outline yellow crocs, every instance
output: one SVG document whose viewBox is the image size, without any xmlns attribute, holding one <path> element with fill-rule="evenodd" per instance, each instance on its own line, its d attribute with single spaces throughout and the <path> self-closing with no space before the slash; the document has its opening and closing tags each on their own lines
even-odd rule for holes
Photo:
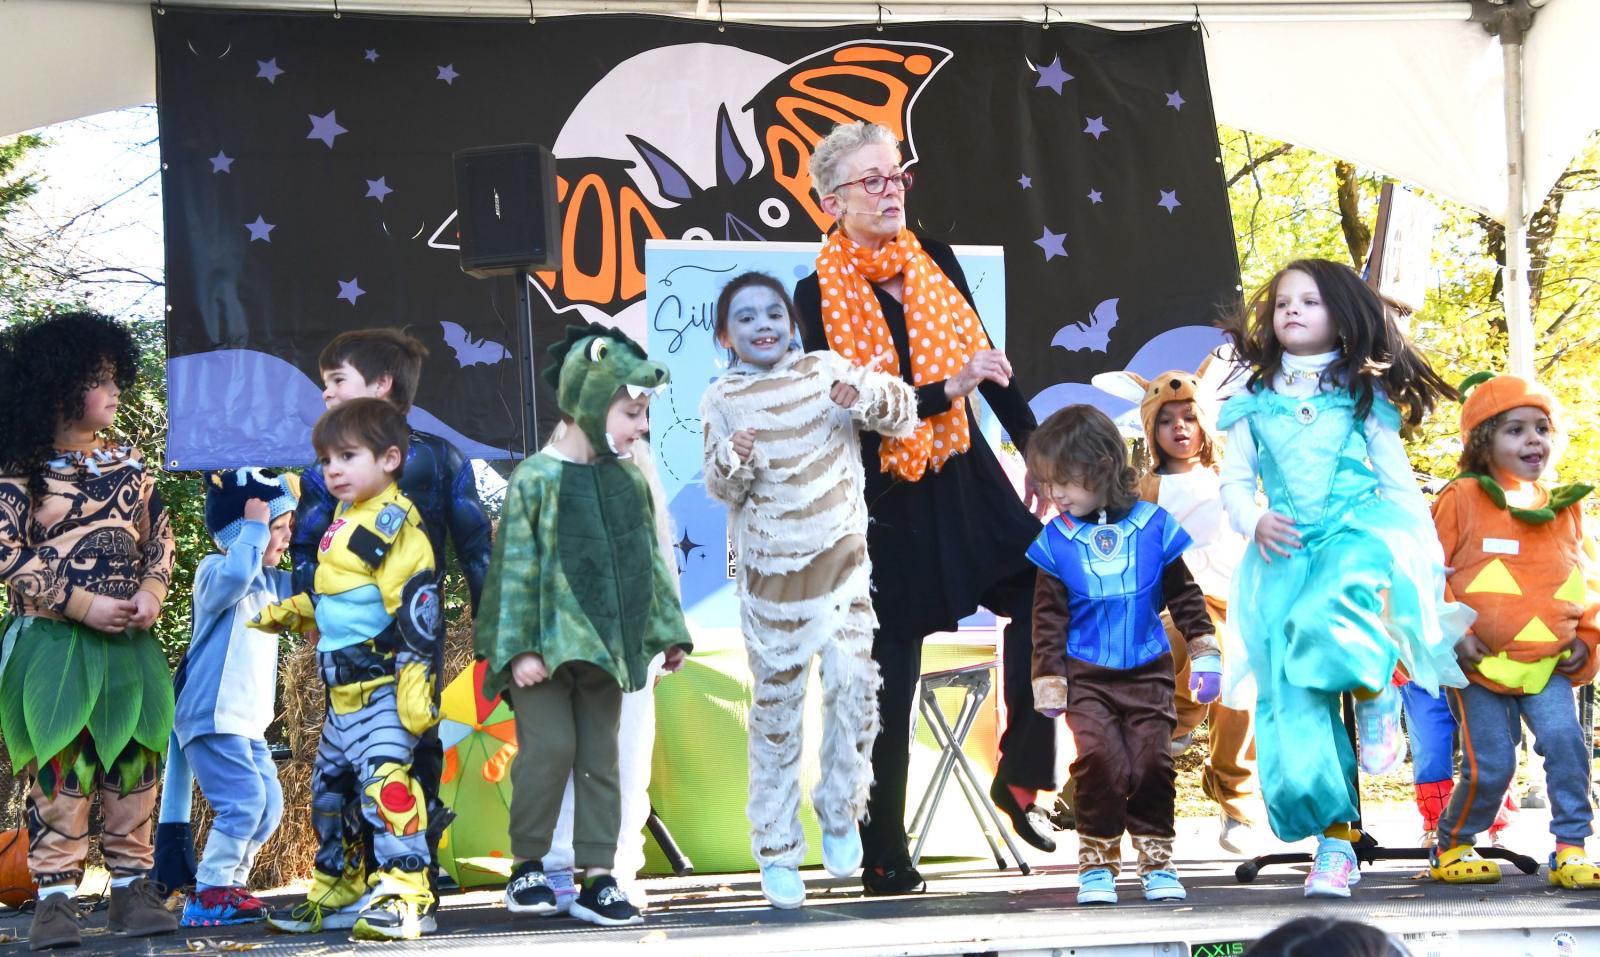
<svg viewBox="0 0 1600 957">
<path fill-rule="evenodd" d="M 1480 857 L 1472 846 L 1463 844 L 1444 850 L 1435 848 L 1430 858 L 1429 874 L 1437 881 L 1454 884 L 1486 884 L 1500 882 L 1501 872 L 1497 862 Z"/>
<path fill-rule="evenodd" d="M 1551 885 L 1572 889 L 1600 889 L 1600 867 L 1588 861 L 1584 849 L 1577 847 L 1568 847 L 1552 855 L 1549 864 L 1549 880 Z"/>
</svg>

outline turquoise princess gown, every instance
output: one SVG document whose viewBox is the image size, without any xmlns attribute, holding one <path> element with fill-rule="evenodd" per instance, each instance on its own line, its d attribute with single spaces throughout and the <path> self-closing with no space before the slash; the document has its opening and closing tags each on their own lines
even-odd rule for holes
<svg viewBox="0 0 1600 957">
<path fill-rule="evenodd" d="M 1435 529 L 1424 517 L 1385 494 L 1369 461 L 1364 423 L 1355 416 L 1355 399 L 1342 390 L 1295 398 L 1264 390 L 1237 395 L 1226 403 L 1218 420 L 1219 430 L 1246 419 L 1258 453 L 1258 471 L 1271 509 L 1292 519 L 1302 538 L 1302 549 L 1267 562 L 1251 547 L 1234 576 L 1229 611 L 1255 685 L 1255 734 L 1260 779 L 1272 829 L 1281 840 L 1298 841 L 1359 817 L 1355 754 L 1341 718 L 1340 693 L 1360 689 L 1377 692 L 1392 678 L 1397 662 L 1430 695 L 1442 686 L 1465 686 L 1453 647 L 1474 618 L 1470 608 L 1443 600 L 1444 579 Z M 1392 403 L 1376 396 L 1370 412 L 1384 428 L 1398 430 L 1401 417 Z"/>
</svg>

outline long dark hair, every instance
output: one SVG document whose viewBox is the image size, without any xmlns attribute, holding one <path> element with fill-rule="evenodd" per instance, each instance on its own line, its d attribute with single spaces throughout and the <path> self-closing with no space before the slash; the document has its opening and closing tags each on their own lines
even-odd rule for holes
<svg viewBox="0 0 1600 957">
<path fill-rule="evenodd" d="M 1297 271 L 1307 274 L 1315 283 L 1340 340 L 1340 355 L 1328 366 L 1328 381 L 1346 389 L 1356 400 L 1356 417 L 1364 419 L 1370 411 L 1376 390 L 1381 390 L 1401 411 L 1405 426 L 1416 427 L 1439 400 L 1460 398 L 1456 390 L 1437 373 L 1398 325 L 1399 304 L 1377 293 L 1349 266 L 1323 259 L 1299 259 L 1283 267 L 1222 325 L 1224 333 L 1230 338 L 1239 357 L 1253 368 L 1246 385 L 1268 387 L 1281 368 L 1284 349 L 1276 338 L 1273 322 L 1278 287 L 1286 272 Z"/>
</svg>

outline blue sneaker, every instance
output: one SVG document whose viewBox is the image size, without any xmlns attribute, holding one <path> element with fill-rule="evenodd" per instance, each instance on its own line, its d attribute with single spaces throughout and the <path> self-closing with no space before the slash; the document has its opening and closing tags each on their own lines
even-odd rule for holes
<svg viewBox="0 0 1600 957">
<path fill-rule="evenodd" d="M 1186 899 L 1186 890 L 1173 870 L 1162 869 L 1140 875 L 1146 901 L 1180 901 Z"/>
<path fill-rule="evenodd" d="M 761 885 L 763 894 L 772 906 L 779 909 L 794 909 L 800 907 L 805 898 L 805 886 L 796 868 L 777 865 L 761 866 Z"/>
<path fill-rule="evenodd" d="M 832 876 L 842 878 L 848 877 L 861 867 L 863 856 L 863 849 L 858 830 L 852 826 L 842 835 L 832 835 L 824 831 L 822 838 L 822 856 L 825 867 Z"/>
<path fill-rule="evenodd" d="M 242 887 L 227 886 L 194 890 L 187 894 L 180 924 L 184 927 L 228 926 L 263 921 L 267 918 L 267 907 Z"/>
<path fill-rule="evenodd" d="M 1361 770 L 1368 775 L 1383 774 L 1397 767 L 1406 757 L 1406 737 L 1402 731 L 1401 716 L 1401 692 L 1389 682 L 1375 699 L 1357 701 L 1355 707 L 1357 721 Z"/>
<path fill-rule="evenodd" d="M 1116 904 L 1118 900 L 1115 884 L 1115 877 L 1109 869 L 1101 867 L 1092 869 L 1079 875 L 1079 888 L 1076 901 L 1079 905 L 1096 904 Z"/>
</svg>

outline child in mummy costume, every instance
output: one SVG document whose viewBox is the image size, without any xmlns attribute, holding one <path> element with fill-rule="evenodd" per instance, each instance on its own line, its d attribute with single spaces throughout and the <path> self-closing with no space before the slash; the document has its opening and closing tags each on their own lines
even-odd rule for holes
<svg viewBox="0 0 1600 957">
<path fill-rule="evenodd" d="M 737 556 L 742 625 L 755 687 L 749 722 L 749 814 L 764 895 L 775 908 L 798 908 L 806 894 L 798 869 L 806 849 L 798 817 L 802 716 L 811 660 L 820 654 L 825 718 L 821 777 L 811 797 L 823 831 L 823 860 L 830 873 L 843 878 L 859 868 L 863 851 L 857 829 L 872 778 L 870 755 L 879 727 L 876 700 L 880 677 L 870 649 L 877 620 L 872 608 L 862 467 L 856 437 L 861 428 L 896 437 L 909 435 L 918 422 L 915 392 L 897 377 L 854 365 L 834 352 L 802 353 L 792 303 L 783 287 L 769 276 L 747 272 L 726 284 L 717 303 L 715 335 L 734 360 L 727 373 L 709 387 L 700 405 L 705 427 L 704 475 L 707 493 L 728 506 Z"/>
</svg>

